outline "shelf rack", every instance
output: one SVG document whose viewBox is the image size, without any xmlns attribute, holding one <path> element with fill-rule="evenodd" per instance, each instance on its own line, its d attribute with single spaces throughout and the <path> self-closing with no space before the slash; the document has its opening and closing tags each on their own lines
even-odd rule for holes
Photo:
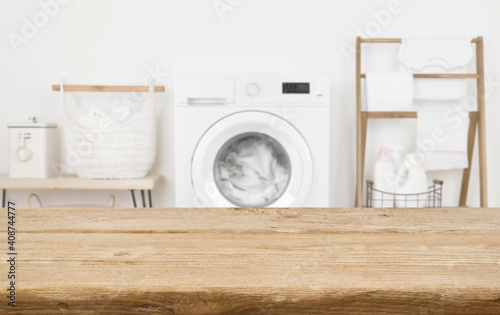
<svg viewBox="0 0 500 315">
<path fill-rule="evenodd" d="M 149 92 L 149 86 L 123 86 L 93 85 L 63 85 L 64 91 L 71 92 Z M 165 92 L 165 86 L 154 86 L 154 92 Z M 52 84 L 52 91 L 60 91 L 61 85 L 59 84 Z"/>
<path fill-rule="evenodd" d="M 135 194 L 136 190 L 141 192 L 142 202 L 142 207 L 147 208 L 147 199 L 149 202 L 149 207 L 152 207 L 152 191 L 159 183 L 162 177 L 158 175 L 152 175 L 141 178 L 119 179 L 89 179 L 79 178 L 75 175 L 64 175 L 48 178 L 12 178 L 7 174 L 0 174 L 0 189 L 2 189 L 2 208 L 6 207 L 6 191 L 9 190 L 115 190 L 124 191 L 129 190 L 131 193 L 133 204 L 135 208 L 139 207 Z M 148 195 L 146 199 L 146 191 Z"/>
<path fill-rule="evenodd" d="M 478 133 L 479 163 L 479 173 L 480 203 L 481 207 L 488 207 L 487 184 L 486 137 L 485 118 L 485 86 L 484 63 L 484 50 L 483 37 L 478 37 L 470 40 L 476 47 L 476 73 L 466 74 L 413 74 L 414 79 L 423 78 L 475 79 L 477 83 L 477 111 L 469 113 L 470 122 L 468 134 L 468 167 L 463 170 L 462 181 L 459 201 L 459 205 L 463 207 L 467 205 L 467 199 L 476 134 L 476 129 Z M 401 43 L 401 38 L 366 38 L 356 37 L 356 128 L 357 143 L 356 150 L 357 155 L 356 164 L 356 186 L 355 207 L 362 207 L 363 182 L 364 174 L 368 119 L 402 119 L 417 118 L 417 112 L 371 112 L 362 110 L 362 87 L 361 80 L 366 77 L 361 71 L 361 54 L 362 44 L 396 44 Z"/>
</svg>

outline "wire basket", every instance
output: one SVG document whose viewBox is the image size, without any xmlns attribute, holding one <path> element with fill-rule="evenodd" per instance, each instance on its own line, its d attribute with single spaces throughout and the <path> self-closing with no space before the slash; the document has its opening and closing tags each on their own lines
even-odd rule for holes
<svg viewBox="0 0 500 315">
<path fill-rule="evenodd" d="M 434 208 L 442 206 L 442 191 L 443 181 L 435 179 L 426 192 L 409 194 L 402 194 L 386 192 L 377 189 L 373 187 L 374 182 L 370 180 L 366 180 L 367 186 L 366 203 L 368 207 L 410 207 L 414 208 L 425 207 L 429 207 Z"/>
</svg>

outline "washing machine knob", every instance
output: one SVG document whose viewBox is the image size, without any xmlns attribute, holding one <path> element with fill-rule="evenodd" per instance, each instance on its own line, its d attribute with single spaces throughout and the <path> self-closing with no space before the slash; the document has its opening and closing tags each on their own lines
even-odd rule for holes
<svg viewBox="0 0 500 315">
<path fill-rule="evenodd" d="M 246 88 L 246 92 L 248 96 L 253 97 L 258 96 L 260 92 L 260 88 L 258 84 L 254 83 L 249 83 Z"/>
</svg>

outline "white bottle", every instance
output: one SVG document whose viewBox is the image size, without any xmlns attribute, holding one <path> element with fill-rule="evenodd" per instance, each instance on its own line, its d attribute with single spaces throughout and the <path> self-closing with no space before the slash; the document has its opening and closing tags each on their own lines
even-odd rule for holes
<svg viewBox="0 0 500 315">
<path fill-rule="evenodd" d="M 394 179 L 395 177 L 395 170 L 394 165 L 392 160 L 389 156 L 388 149 L 385 147 L 380 149 L 379 153 L 379 157 L 376 162 L 374 166 L 373 187 L 375 189 L 372 193 L 372 207 L 383 207 L 390 208 L 394 207 L 393 199 L 393 195 L 392 195 L 395 191 Z"/>
<path fill-rule="evenodd" d="M 402 145 L 396 144 L 386 144 L 388 145 L 384 145 L 388 148 L 389 152 L 390 157 L 391 156 L 395 169 L 395 171 L 399 170 L 403 162 L 404 154 L 403 156 L 404 148 Z"/>
<path fill-rule="evenodd" d="M 410 207 L 414 208 L 419 207 L 428 207 L 428 196 L 422 193 L 426 192 L 428 188 L 427 181 L 427 176 L 418 159 L 416 154 L 408 154 L 398 171 L 395 181 L 396 185 L 396 193 L 406 195 L 406 197 L 402 196 L 396 196 L 396 207 Z"/>
</svg>

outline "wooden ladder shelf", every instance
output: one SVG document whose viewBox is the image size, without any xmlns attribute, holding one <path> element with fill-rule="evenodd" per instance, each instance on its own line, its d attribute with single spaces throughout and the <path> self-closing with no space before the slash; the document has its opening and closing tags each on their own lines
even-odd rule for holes
<svg viewBox="0 0 500 315">
<path fill-rule="evenodd" d="M 466 206 L 471 170 L 473 154 L 475 144 L 476 130 L 478 130 L 479 162 L 480 198 L 480 203 L 481 207 L 488 207 L 487 186 L 486 140 L 485 117 L 485 86 L 484 63 L 484 49 L 482 37 L 478 37 L 471 40 L 476 46 L 476 74 L 414 74 L 414 78 L 461 78 L 476 79 L 477 85 L 477 111 L 469 113 L 470 122 L 468 136 L 468 168 L 464 169 L 463 172 L 459 204 L 461 206 Z M 357 153 L 356 186 L 355 207 L 362 207 L 363 182 L 364 174 L 368 119 L 385 119 L 408 118 L 417 118 L 417 112 L 371 112 L 362 110 L 362 87 L 361 80 L 365 78 L 365 74 L 361 73 L 361 52 L 362 44 L 367 43 L 401 43 L 401 39 L 397 38 L 366 38 L 356 37 L 356 125 L 357 145 L 356 149 Z"/>
</svg>

